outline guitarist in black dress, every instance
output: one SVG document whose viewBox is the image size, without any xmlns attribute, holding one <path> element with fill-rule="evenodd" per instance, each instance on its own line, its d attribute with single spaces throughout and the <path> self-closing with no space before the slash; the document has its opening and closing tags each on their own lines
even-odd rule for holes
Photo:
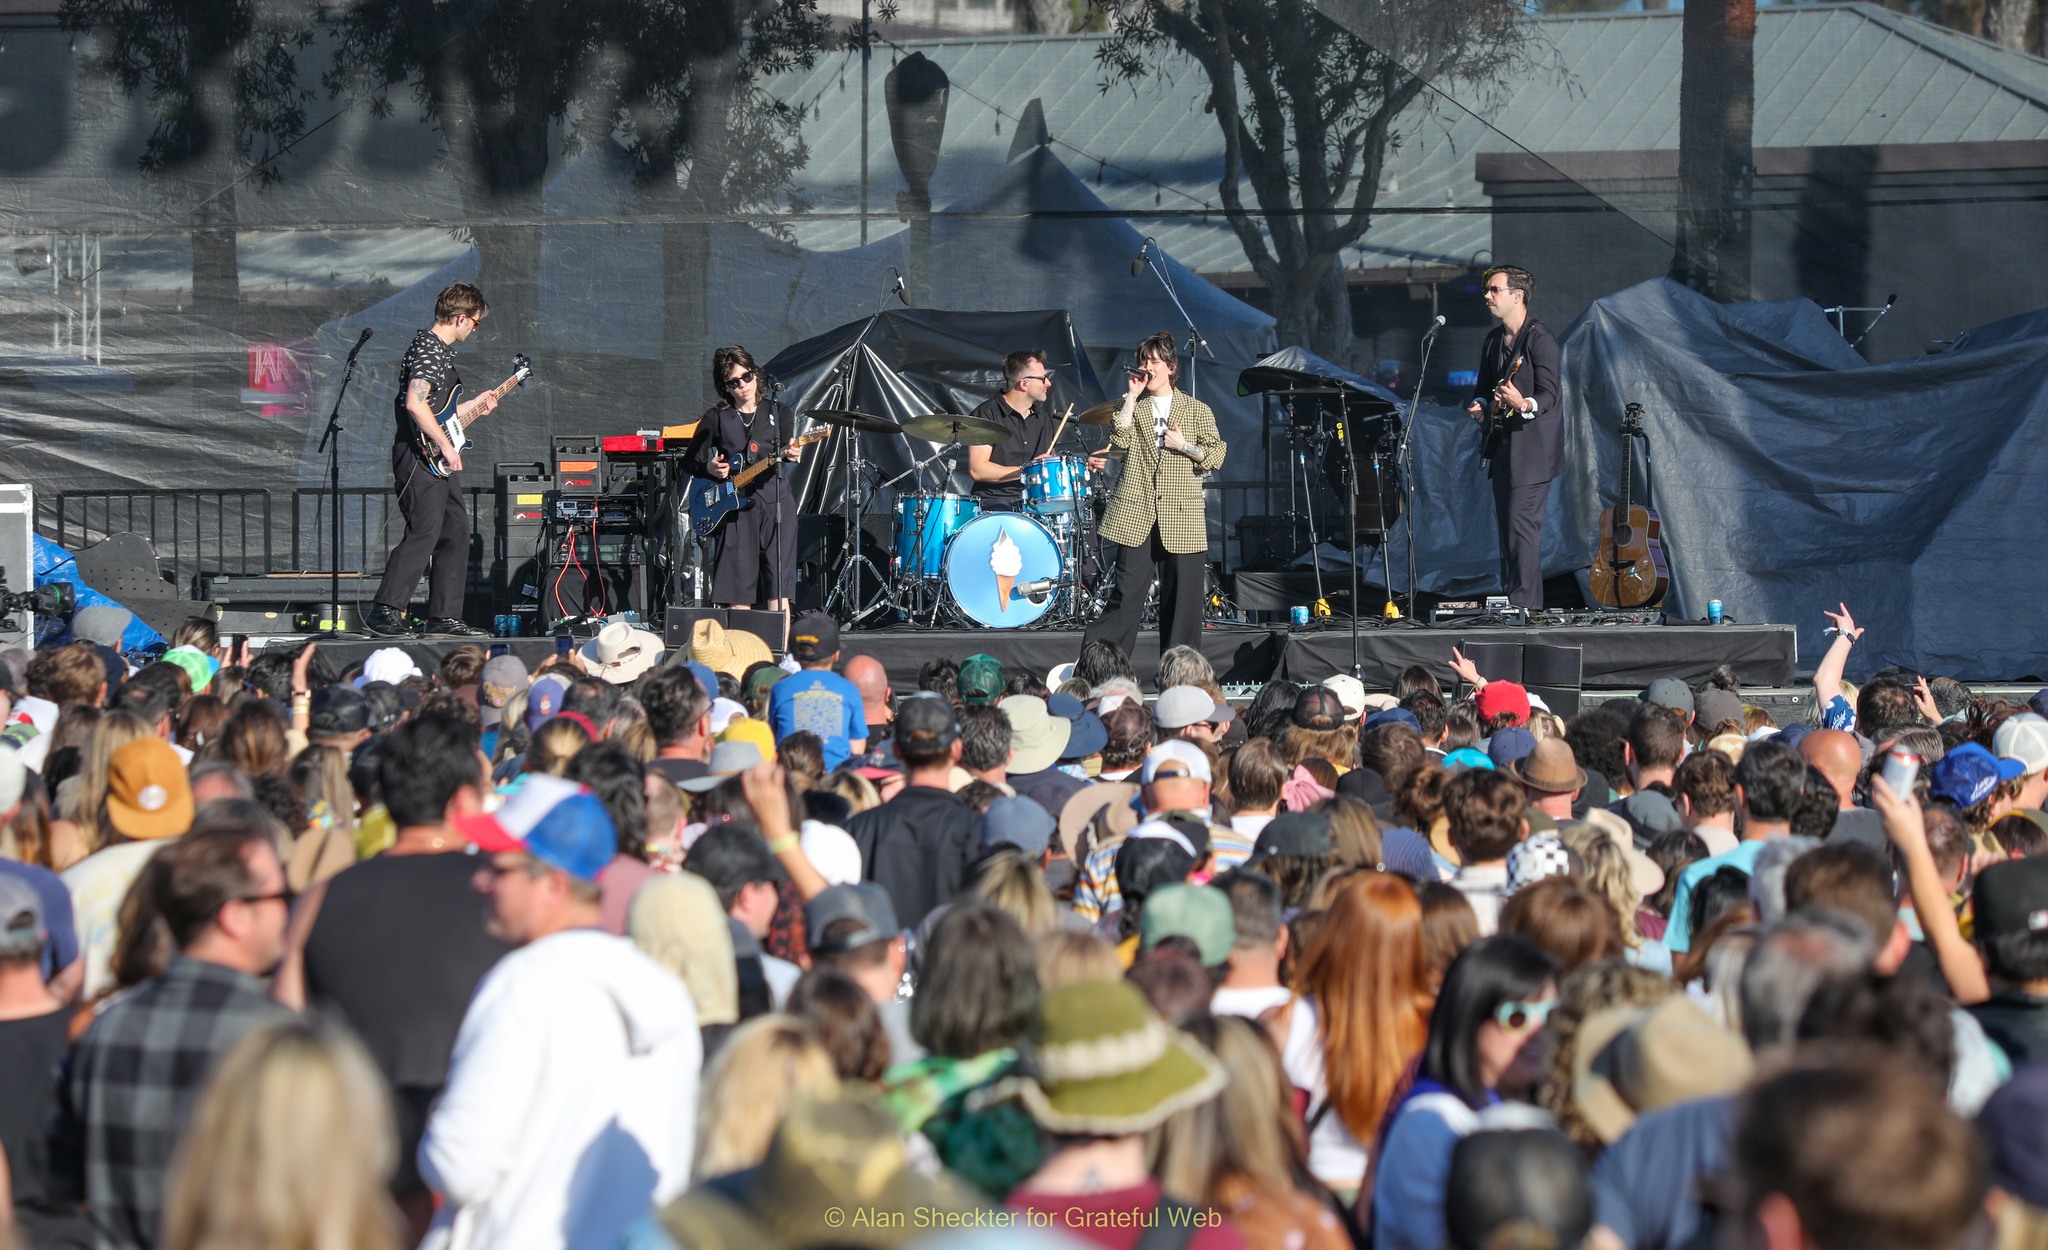
<svg viewBox="0 0 2048 1250">
<path fill-rule="evenodd" d="M 365 629 L 377 637 L 485 637 L 488 632 L 461 621 L 471 523 L 457 477 L 463 460 L 434 416 L 461 382 L 452 347 L 471 338 L 490 309 L 476 286 L 457 282 L 436 297 L 434 325 L 418 333 L 401 361 L 391 462 L 405 533 L 388 557 L 385 573 L 362 618 Z M 429 574 L 426 619 L 416 631 L 406 612 L 422 574 Z M 491 412 L 499 400 L 488 391 L 456 408 L 463 421 Z M 429 439 L 448 469 L 444 477 L 433 472 L 422 457 L 419 439 Z"/>
<path fill-rule="evenodd" d="M 713 537 L 712 602 L 719 606 L 787 611 L 796 578 L 797 524 L 793 474 L 777 464 L 740 491 L 751 504 L 728 516 Z M 742 346 L 719 347 L 714 355 L 712 378 L 723 401 L 702 417 L 693 453 L 697 474 L 722 482 L 766 457 L 794 463 L 803 454 L 792 434 L 793 414 L 776 400 L 763 400 L 764 378 L 750 352 Z"/>
<path fill-rule="evenodd" d="M 1482 294 L 1489 313 L 1500 323 L 1484 341 L 1477 386 L 1466 411 L 1489 432 L 1491 477 L 1503 558 L 1503 585 L 1510 603 L 1532 610 L 1543 607 L 1541 544 L 1544 515 L 1552 482 L 1562 471 L 1563 449 L 1559 346 L 1553 333 L 1529 313 L 1535 279 L 1525 268 L 1498 265 L 1484 272 Z"/>
</svg>

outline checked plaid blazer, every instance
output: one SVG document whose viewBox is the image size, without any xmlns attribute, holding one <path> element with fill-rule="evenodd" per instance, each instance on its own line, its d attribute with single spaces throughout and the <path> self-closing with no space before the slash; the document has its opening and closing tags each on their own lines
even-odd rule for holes
<svg viewBox="0 0 2048 1250">
<path fill-rule="evenodd" d="M 1169 417 L 1191 444 L 1200 444 L 1206 451 L 1199 465 L 1180 452 L 1163 452 L 1154 440 L 1151 398 L 1140 396 L 1128 426 L 1112 425 L 1111 445 L 1127 451 L 1121 478 L 1108 503 L 1100 528 L 1101 536 L 1126 547 L 1146 546 L 1156 522 L 1165 551 L 1177 554 L 1207 553 L 1208 545 L 1202 473 L 1220 469 L 1227 451 L 1210 407 L 1177 390 L 1173 392 Z"/>
</svg>

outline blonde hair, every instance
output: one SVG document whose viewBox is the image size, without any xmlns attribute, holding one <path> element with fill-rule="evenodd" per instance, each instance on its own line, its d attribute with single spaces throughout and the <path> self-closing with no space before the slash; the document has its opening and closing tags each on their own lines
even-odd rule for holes
<svg viewBox="0 0 2048 1250">
<path fill-rule="evenodd" d="M 807 1021 L 777 1013 L 755 1017 L 729 1035 L 705 1076 L 698 1117 L 693 1180 L 698 1181 L 760 1165 L 788 1107 L 800 1099 L 832 1099 L 839 1094 L 839 1081 L 834 1061 Z"/>
<path fill-rule="evenodd" d="M 1636 918 L 1642 900 L 1634 888 L 1630 869 L 1625 855 L 1607 832 L 1595 826 L 1581 823 L 1561 825 L 1557 835 L 1570 849 L 1579 854 L 1585 865 L 1584 881 L 1610 904 L 1620 922 L 1623 941 L 1631 949 L 1642 946 L 1643 940 L 1636 930 Z"/>
<path fill-rule="evenodd" d="M 161 1250 L 398 1250 L 400 1221 L 387 1187 L 395 1162 L 396 1133 L 387 1089 L 361 1046 L 340 1027 L 296 1017 L 256 1028 L 230 1050 L 200 1096 L 172 1164 L 167 1184 Z"/>
<path fill-rule="evenodd" d="M 574 720 L 557 717 L 545 722 L 533 733 L 527 755 L 527 771 L 562 776 L 573 758 L 594 740 L 588 732 Z"/>
<path fill-rule="evenodd" d="M 620 742 L 634 759 L 644 765 L 655 758 L 658 750 L 651 727 L 643 717 L 625 723 L 613 732 L 613 740 Z"/>
<path fill-rule="evenodd" d="M 1120 980 L 1125 972 L 1114 947 L 1104 940 L 1089 933 L 1061 929 L 1042 933 L 1033 938 L 1033 949 L 1041 991 L 1048 994 L 1065 986 L 1091 981 Z"/>
<path fill-rule="evenodd" d="M 2007 1192 L 1992 1222 L 1992 1250 L 2048 1250 L 2048 1212 L 2034 1206 Z"/>
<path fill-rule="evenodd" d="M 1152 1168 L 1167 1194 L 1186 1203 L 1225 1206 L 1221 1189 L 1227 1181 L 1245 1184 L 1269 1196 L 1292 1191 L 1305 1159 L 1305 1149 L 1291 1105 L 1288 1083 L 1271 1042 L 1255 1024 L 1239 1017 L 1219 1016 L 1191 1022 L 1188 1032 L 1208 1047 L 1232 1077 L 1219 1096 L 1172 1115 L 1147 1142 Z"/>
<path fill-rule="evenodd" d="M 736 965 L 730 932 L 715 890 L 706 879 L 686 871 L 653 877 L 636 892 L 629 910 L 628 933 L 637 948 L 684 982 L 696 1006 L 699 1025 L 732 1024 L 738 1020 L 738 986 Z"/>
<path fill-rule="evenodd" d="M 119 834 L 107 817 L 105 804 L 110 785 L 110 762 L 115 752 L 132 741 L 155 736 L 154 728 L 132 712 L 113 710 L 101 715 L 86 749 L 75 797 L 69 808 L 58 814 L 80 826 L 91 849 L 96 851 L 110 845 Z"/>
<path fill-rule="evenodd" d="M 1526 726 L 1535 741 L 1540 742 L 1549 739 L 1561 739 L 1565 737 L 1566 729 L 1564 721 L 1552 712 L 1537 709 L 1532 711 Z"/>
<path fill-rule="evenodd" d="M 873 782 L 859 774 L 841 769 L 836 770 L 823 779 L 821 787 L 824 791 L 838 795 L 847 800 L 854 815 L 864 812 L 880 805 L 879 793 Z"/>
<path fill-rule="evenodd" d="M 1060 913 L 1037 865 L 1021 854 L 1013 851 L 997 854 L 985 861 L 969 887 L 969 895 L 1009 914 L 1030 938 L 1061 928 Z"/>
</svg>

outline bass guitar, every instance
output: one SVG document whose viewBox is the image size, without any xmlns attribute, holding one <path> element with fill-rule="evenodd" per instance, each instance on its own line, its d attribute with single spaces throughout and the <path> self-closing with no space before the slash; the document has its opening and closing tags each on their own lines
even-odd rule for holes
<svg viewBox="0 0 2048 1250">
<path fill-rule="evenodd" d="M 1510 431 L 1524 423 L 1527 419 L 1524 414 L 1509 405 L 1496 390 L 1484 420 L 1481 450 L 1482 460 L 1489 464 L 1500 450 L 1504 447 Z M 1526 351 L 1518 351 L 1507 370 L 1502 376 L 1504 381 L 1513 380 L 1526 360 Z"/>
<path fill-rule="evenodd" d="M 1602 512 L 1596 557 L 1589 571 L 1589 590 L 1597 605 L 1620 609 L 1644 608 L 1660 602 L 1669 587 L 1669 571 L 1661 540 L 1661 519 L 1655 509 L 1632 502 L 1632 474 L 1635 442 L 1642 439 L 1648 465 L 1647 436 L 1642 426 L 1642 405 L 1627 404 L 1621 430 L 1624 441 L 1624 461 L 1618 503 Z"/>
<path fill-rule="evenodd" d="M 776 454 L 762 458 L 724 480 L 696 479 L 690 486 L 687 508 L 690 528 L 700 540 L 709 540 L 731 515 L 753 505 L 753 500 L 739 493 L 774 465 L 780 454 L 779 449 Z M 826 426 L 797 437 L 794 441 L 799 448 L 819 442 L 831 433 L 832 427 Z"/>
<path fill-rule="evenodd" d="M 457 384 L 441 409 L 434 414 L 434 419 L 446 436 L 450 447 L 458 454 L 469 444 L 465 431 L 467 426 L 472 426 L 486 414 L 472 415 L 467 422 L 458 414 L 463 398 L 462 386 Z M 416 447 L 429 472 L 438 477 L 449 477 L 450 470 L 435 441 L 421 431 L 415 430 Z M 523 354 L 516 354 L 514 361 L 514 371 L 506 380 L 487 393 L 492 397 L 500 400 L 514 388 L 522 385 L 534 373 L 529 358 Z"/>
</svg>

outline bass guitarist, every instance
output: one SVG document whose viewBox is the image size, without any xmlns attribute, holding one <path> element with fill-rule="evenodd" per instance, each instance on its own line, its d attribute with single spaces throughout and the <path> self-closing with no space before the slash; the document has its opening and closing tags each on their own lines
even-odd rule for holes
<svg viewBox="0 0 2048 1250">
<path fill-rule="evenodd" d="M 726 518 L 713 538 L 712 602 L 718 606 L 786 611 L 796 580 L 797 525 L 794 474 L 779 464 L 741 490 L 750 504 Z M 743 346 L 727 346 L 714 352 L 713 380 L 722 401 L 701 418 L 693 459 L 698 475 L 722 481 L 766 457 L 795 463 L 803 452 L 792 434 L 793 416 L 783 404 L 763 397 L 764 377 L 750 352 Z"/>
<path fill-rule="evenodd" d="M 392 468 L 405 533 L 388 557 L 383 579 L 363 615 L 364 628 L 376 637 L 486 637 L 488 633 L 461 620 L 471 526 L 462 490 L 456 478 L 463 461 L 435 416 L 460 382 L 453 346 L 472 338 L 490 309 L 477 287 L 461 282 L 444 289 L 436 299 L 433 325 L 417 334 L 400 363 Z M 422 574 L 429 576 L 425 621 L 415 630 L 407 611 Z M 499 400 L 488 391 L 455 410 L 464 421 L 492 412 Z M 446 476 L 435 474 L 423 458 L 421 438 L 428 440 L 446 466 Z"/>
<path fill-rule="evenodd" d="M 1529 313 L 1535 281 L 1527 269 L 1498 265 L 1484 272 L 1482 296 L 1490 315 L 1500 323 L 1484 340 L 1476 389 L 1466 411 L 1489 432 L 1491 478 L 1502 554 L 1502 583 L 1510 603 L 1533 611 L 1543 606 L 1541 547 L 1544 516 L 1552 482 L 1562 472 L 1563 446 L 1559 346 L 1553 333 Z"/>
</svg>

